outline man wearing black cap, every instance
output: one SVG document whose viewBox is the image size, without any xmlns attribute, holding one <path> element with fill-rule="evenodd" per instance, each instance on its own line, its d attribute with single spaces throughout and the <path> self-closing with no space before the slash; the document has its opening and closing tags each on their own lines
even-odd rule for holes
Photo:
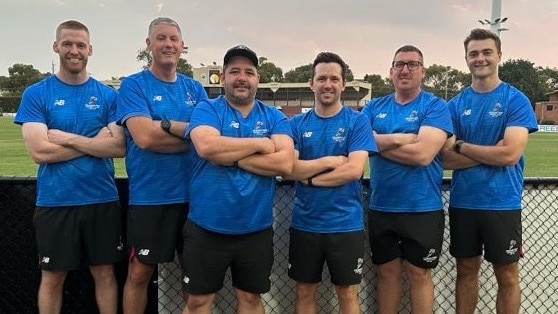
<svg viewBox="0 0 558 314">
<path fill-rule="evenodd" d="M 194 144 L 196 155 L 193 163 L 192 188 L 199 187 L 191 196 L 188 220 L 184 228 L 185 270 L 184 280 L 189 296 L 188 303 L 183 313 L 210 313 L 215 293 L 222 288 L 225 273 L 230 266 L 237 303 L 237 313 L 265 313 L 260 295 L 270 290 L 270 275 L 273 262 L 273 215 L 272 211 L 276 176 L 290 174 L 294 163 L 294 151 L 290 125 L 286 117 L 274 107 L 255 99 L 259 79 L 257 55 L 249 48 L 241 45 L 229 49 L 224 56 L 223 72 L 221 78 L 225 94 L 214 99 L 200 102 L 194 109 L 186 135 Z"/>
</svg>

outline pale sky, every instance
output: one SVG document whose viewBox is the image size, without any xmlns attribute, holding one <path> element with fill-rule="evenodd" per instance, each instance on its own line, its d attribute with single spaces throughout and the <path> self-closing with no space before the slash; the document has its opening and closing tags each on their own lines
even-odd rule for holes
<svg viewBox="0 0 558 314">
<path fill-rule="evenodd" d="M 138 49 L 144 48 L 148 24 L 154 17 L 165 16 L 173 18 L 180 24 L 188 54 L 184 56 L 194 67 L 215 62 L 220 65 L 225 51 L 236 44 L 244 44 L 252 48 L 260 57 L 265 57 L 286 72 L 299 66 L 311 63 L 319 51 L 331 51 L 337 53 L 348 63 L 356 78 L 361 78 L 366 74 L 379 74 L 383 77 L 387 76 L 394 51 L 405 43 L 415 45 L 423 51 L 426 66 L 433 64 L 448 65 L 466 72 L 462 41 L 472 28 L 483 27 L 477 20 L 491 19 L 491 0 L 281 0 L 277 1 L 255 0 L 227 1 L 223 0 L 0 0 L 0 75 L 7 76 L 9 67 L 16 63 L 31 64 L 41 72 L 50 72 L 52 63 L 58 68 L 58 57 L 52 50 L 56 26 L 63 21 L 74 18 L 90 28 L 93 55 L 89 58 L 88 71 L 94 76 L 103 80 L 127 75 L 139 70 L 143 64 L 135 60 Z M 503 59 L 526 59 L 538 66 L 558 68 L 558 41 L 555 36 L 558 25 L 558 0 L 502 0 L 501 16 L 509 19 L 501 26 L 510 29 L 501 33 Z"/>
</svg>

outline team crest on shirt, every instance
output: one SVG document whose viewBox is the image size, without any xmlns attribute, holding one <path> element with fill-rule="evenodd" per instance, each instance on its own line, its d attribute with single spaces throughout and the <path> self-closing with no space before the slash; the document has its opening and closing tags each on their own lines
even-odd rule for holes
<svg viewBox="0 0 558 314">
<path fill-rule="evenodd" d="M 185 99 L 185 101 L 186 105 L 193 106 L 197 105 L 196 104 L 196 101 L 189 92 L 186 92 Z"/>
<path fill-rule="evenodd" d="M 503 113 L 502 106 L 500 103 L 496 103 L 494 106 L 494 107 L 489 113 L 490 116 L 494 118 L 500 117 Z"/>
<path fill-rule="evenodd" d="M 268 129 L 266 129 L 263 122 L 259 121 L 257 121 L 255 127 L 252 132 L 254 135 L 261 136 L 267 136 L 268 132 Z"/>
<path fill-rule="evenodd" d="M 408 122 L 416 122 L 418 119 L 418 112 L 415 110 L 413 110 L 407 118 L 404 119 Z"/>
<path fill-rule="evenodd" d="M 86 108 L 90 110 L 95 110 L 99 108 L 101 107 L 99 106 L 101 105 L 97 104 L 97 98 L 94 96 L 90 96 L 89 102 L 86 104 L 85 105 Z"/>
<path fill-rule="evenodd" d="M 336 133 L 332 138 L 333 141 L 340 143 L 345 141 L 346 137 L 346 129 L 344 128 L 339 128 Z"/>
</svg>

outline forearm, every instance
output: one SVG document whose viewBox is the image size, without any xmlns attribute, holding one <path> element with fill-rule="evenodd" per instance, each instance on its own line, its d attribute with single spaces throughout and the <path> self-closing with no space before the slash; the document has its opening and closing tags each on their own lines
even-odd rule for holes
<svg viewBox="0 0 558 314">
<path fill-rule="evenodd" d="M 201 157 L 215 163 L 225 165 L 229 165 L 244 158 L 258 153 L 262 151 L 262 143 L 265 141 L 269 141 L 268 145 L 274 145 L 269 138 L 240 138 L 221 136 L 212 136 L 195 142 L 196 148 Z M 269 159 L 269 156 L 264 157 Z"/>
<path fill-rule="evenodd" d="M 297 180 L 304 180 L 317 174 L 331 170 L 335 168 L 335 160 L 336 156 L 327 156 L 311 160 L 304 160 L 296 159 L 294 162 L 293 170 L 290 175 L 285 177 L 286 179 Z M 345 155 L 340 157 L 342 157 L 346 159 Z"/>
<path fill-rule="evenodd" d="M 85 154 L 100 158 L 115 158 L 124 157 L 126 152 L 125 143 L 122 139 L 118 138 L 90 138 L 82 136 L 77 136 L 68 140 L 68 146 L 77 150 Z"/>
<path fill-rule="evenodd" d="M 467 168 L 476 166 L 480 164 L 480 163 L 474 160 L 456 152 L 448 149 L 443 151 L 441 155 L 442 164 L 444 169 L 450 170 L 454 170 Z"/>
<path fill-rule="evenodd" d="M 508 166 L 518 162 L 514 159 L 508 158 L 506 156 L 508 152 L 506 147 L 501 145 L 491 146 L 478 145 L 465 142 L 464 141 L 461 145 L 459 153 L 465 157 L 471 159 L 479 164 L 485 164 L 491 166 Z"/>
<path fill-rule="evenodd" d="M 414 143 L 412 144 L 404 145 L 394 149 L 383 151 L 380 154 L 384 157 L 391 160 L 405 165 L 412 166 L 423 166 L 427 165 L 432 162 L 435 155 L 430 153 L 423 148 L 419 143 Z"/>
<path fill-rule="evenodd" d="M 312 178 L 312 184 L 315 186 L 327 187 L 331 187 L 340 186 L 347 183 L 351 181 L 357 180 L 361 178 L 363 174 L 364 168 L 356 165 L 347 163 L 347 164 L 341 166 L 336 168 L 331 171 L 320 174 Z M 306 182 L 302 180 L 303 183 L 308 184 L 307 179 Z"/>
<path fill-rule="evenodd" d="M 71 160 L 85 155 L 84 153 L 70 147 L 65 147 L 60 145 L 49 143 L 51 144 L 45 144 L 39 149 L 32 150 L 28 149 L 34 162 L 38 164 L 44 164 L 60 162 Z"/>
<path fill-rule="evenodd" d="M 275 153 L 265 154 L 254 154 L 243 158 L 237 161 L 240 168 L 253 173 L 266 176 L 286 176 L 290 175 L 293 167 L 294 156 L 286 151 L 280 151 Z"/>
<path fill-rule="evenodd" d="M 412 143 L 416 140 L 417 135 L 415 134 L 396 133 L 392 134 L 380 134 L 374 133 L 374 138 L 379 151 L 381 152 L 398 148 L 404 145 Z"/>
</svg>

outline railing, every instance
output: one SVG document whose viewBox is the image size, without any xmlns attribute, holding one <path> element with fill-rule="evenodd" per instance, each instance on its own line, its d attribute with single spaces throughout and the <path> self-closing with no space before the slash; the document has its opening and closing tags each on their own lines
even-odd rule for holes
<svg viewBox="0 0 558 314">
<path fill-rule="evenodd" d="M 36 313 L 36 295 L 40 274 L 38 269 L 32 219 L 35 197 L 35 178 L 0 177 L 0 313 Z M 526 178 L 524 190 L 523 231 L 525 257 L 520 262 L 522 296 L 521 313 L 558 313 L 558 192 L 558 178 Z M 291 208 L 294 192 L 292 182 L 279 182 L 275 202 L 275 260 L 271 278 L 272 282 L 271 291 L 263 296 L 267 313 L 294 313 L 294 283 L 287 275 L 287 264 Z M 148 313 L 180 313 L 183 307 L 180 272 L 176 263 L 160 264 L 149 288 Z M 439 266 L 434 270 L 435 296 L 435 313 L 455 313 L 454 302 L 455 264 L 448 252 L 449 238 L 448 225 L 446 220 L 445 240 Z M 85 266 L 83 270 L 71 272 L 65 284 L 63 313 L 96 313 L 92 280 Z M 373 313 L 377 310 L 375 299 L 376 272 L 369 255 L 365 255 L 363 280 L 359 292 L 362 313 Z M 485 262 L 481 268 L 480 281 L 480 299 L 478 305 L 478 313 L 495 313 L 496 282 L 490 265 Z M 335 313 L 337 309 L 336 298 L 326 269 L 318 294 L 319 313 Z M 234 313 L 235 302 L 230 284 L 230 276 L 227 276 L 225 287 L 217 296 L 213 313 Z M 127 179 L 118 179 L 117 183 L 120 192 L 124 217 L 127 201 Z M 126 276 L 126 260 L 117 264 L 117 278 L 121 292 Z M 400 313 L 410 313 L 410 303 L 408 297 L 408 284 L 405 279 L 405 295 L 401 303 Z M 444 179 L 443 195 L 446 205 L 448 198 L 449 179 Z M 367 203 L 367 188 L 364 188 L 363 202 Z M 364 251 L 369 252 L 368 242 Z"/>
</svg>

